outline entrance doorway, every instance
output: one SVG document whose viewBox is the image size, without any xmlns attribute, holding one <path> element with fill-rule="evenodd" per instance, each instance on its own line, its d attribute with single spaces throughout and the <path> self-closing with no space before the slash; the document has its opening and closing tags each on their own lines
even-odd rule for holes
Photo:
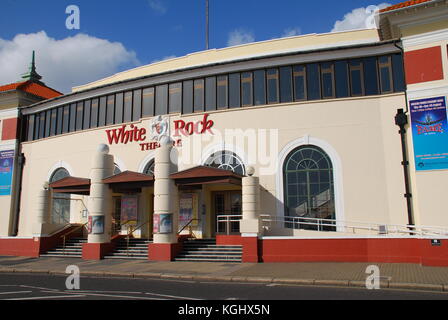
<svg viewBox="0 0 448 320">
<path fill-rule="evenodd" d="M 239 233 L 239 220 L 241 219 L 242 211 L 242 191 L 222 191 L 218 192 L 213 192 L 213 208 L 214 212 L 213 216 L 215 221 L 214 226 L 215 234 L 235 234 Z"/>
</svg>

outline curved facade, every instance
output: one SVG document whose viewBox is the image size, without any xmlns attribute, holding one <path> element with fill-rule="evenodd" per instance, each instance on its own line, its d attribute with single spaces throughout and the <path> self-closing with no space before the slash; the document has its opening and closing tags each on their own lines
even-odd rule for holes
<svg viewBox="0 0 448 320">
<path fill-rule="evenodd" d="M 114 236 L 132 233 L 136 237 L 155 239 L 149 250 L 149 259 L 170 261 L 178 250 L 178 236 L 184 234 L 201 238 L 216 238 L 223 243 L 237 242 L 244 245 L 243 261 L 258 261 L 257 248 L 263 240 L 273 241 L 278 237 L 302 239 L 350 237 L 349 222 L 353 221 L 367 225 L 408 225 L 401 143 L 394 120 L 397 110 L 407 105 L 403 53 L 398 40 L 380 40 L 376 29 L 288 38 L 218 50 L 211 50 L 131 70 L 75 89 L 73 93 L 37 104 L 22 110 L 24 123 L 22 151 L 26 159 L 23 174 L 19 234 L 23 237 L 50 235 L 61 228 L 61 224 L 42 220 L 42 184 L 50 182 L 48 201 L 58 192 L 70 195 L 70 223 L 88 224 L 90 237 L 85 258 L 101 257 Z M 48 181 L 57 168 L 64 168 L 71 176 L 63 181 Z M 365 228 L 359 234 L 376 237 L 379 233 Z M 111 174 L 111 163 L 115 163 L 115 172 Z M 287 261 L 294 259 L 286 256 L 279 260 Z"/>
</svg>

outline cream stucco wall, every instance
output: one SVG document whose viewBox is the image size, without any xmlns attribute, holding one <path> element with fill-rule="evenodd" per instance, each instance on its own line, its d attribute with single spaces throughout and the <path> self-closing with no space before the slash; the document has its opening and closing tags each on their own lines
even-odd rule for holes
<svg viewBox="0 0 448 320">
<path fill-rule="evenodd" d="M 226 136 L 225 148 L 233 150 L 244 160 L 246 165 L 253 165 L 260 178 L 261 192 L 261 214 L 282 215 L 279 209 L 278 188 L 282 175 L 276 162 L 282 150 L 296 140 L 307 137 L 309 141 L 322 141 L 337 162 L 333 164 L 335 168 L 336 193 L 340 198 L 340 204 L 337 208 L 337 218 L 351 221 L 372 222 L 391 224 L 407 224 L 407 219 L 404 192 L 404 182 L 401 164 L 401 148 L 398 130 L 394 123 L 396 109 L 404 106 L 404 94 L 393 94 L 388 96 L 340 99 L 245 108 L 210 112 L 208 119 L 214 121 L 213 134 L 196 135 L 189 138 L 183 137 L 183 145 L 179 150 L 179 170 L 202 164 L 213 150 L 218 150 L 223 143 L 219 138 L 226 130 L 241 128 L 249 137 L 252 130 L 265 129 L 274 134 L 272 140 L 268 140 L 266 144 L 272 163 L 262 166 L 256 155 L 257 151 L 249 140 L 244 144 L 233 136 Z M 72 175 L 79 177 L 88 177 L 93 155 L 98 145 L 107 142 L 106 129 L 120 128 L 122 125 L 74 133 L 23 144 L 23 151 L 27 159 L 24 172 L 22 203 L 20 225 L 20 236 L 26 236 L 30 234 L 35 217 L 36 201 L 39 188 L 59 163 L 64 163 L 71 168 Z M 119 159 L 125 165 L 127 170 L 139 171 L 150 158 L 151 151 L 142 151 L 138 142 L 110 146 L 110 153 Z M 203 119 L 204 113 L 181 116 L 184 121 L 199 121 Z M 186 161 L 192 142 L 200 137 L 201 141 L 191 152 L 196 157 Z M 149 131 L 150 119 L 145 119 L 134 124 Z M 173 132 L 173 121 L 180 118 L 178 115 L 172 115 L 170 123 Z M 211 199 L 204 199 L 209 211 Z M 264 144 L 264 140 L 258 136 L 259 140 Z M 437 211 L 437 207 L 433 207 L 433 212 Z M 271 170 L 266 170 L 272 164 Z"/>
</svg>

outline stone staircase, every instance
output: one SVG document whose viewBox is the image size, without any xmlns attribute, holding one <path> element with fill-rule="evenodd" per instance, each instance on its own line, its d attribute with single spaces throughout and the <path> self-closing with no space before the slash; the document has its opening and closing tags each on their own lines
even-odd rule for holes
<svg viewBox="0 0 448 320">
<path fill-rule="evenodd" d="M 117 242 L 115 250 L 109 254 L 104 257 L 104 259 L 135 259 L 148 260 L 148 244 L 152 243 L 152 241 L 147 239 L 139 239 L 131 238 L 129 241 L 129 249 L 127 246 L 127 242 L 126 238 L 122 238 Z"/>
<path fill-rule="evenodd" d="M 78 258 L 82 258 L 82 244 L 87 243 L 87 239 L 81 238 L 71 238 L 66 241 L 65 249 L 62 243 L 54 248 L 47 251 L 48 252 L 39 255 L 42 257 L 51 257 Z"/>
<path fill-rule="evenodd" d="M 175 261 L 184 261 L 197 262 L 201 261 L 208 262 L 231 262 L 238 263 L 242 262 L 242 246 L 238 245 L 216 245 L 216 239 L 195 239 L 193 240 L 188 240 L 184 241 L 183 246 L 183 250 L 179 253 L 175 259 Z"/>
</svg>

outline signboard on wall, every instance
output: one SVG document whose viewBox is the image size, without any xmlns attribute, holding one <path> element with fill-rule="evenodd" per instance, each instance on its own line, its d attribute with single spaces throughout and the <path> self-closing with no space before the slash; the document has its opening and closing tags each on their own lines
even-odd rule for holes
<svg viewBox="0 0 448 320">
<path fill-rule="evenodd" d="M 9 150 L 5 151 L 0 151 L 0 196 L 7 196 L 11 195 L 11 190 L 13 174 L 14 156 L 15 153 L 14 150 Z"/>
<path fill-rule="evenodd" d="M 121 203 L 121 222 L 124 223 L 134 222 L 136 223 L 138 219 L 138 200 L 137 196 L 133 195 L 129 196 L 130 195 L 124 195 L 126 196 L 122 196 Z"/>
<path fill-rule="evenodd" d="M 179 228 L 181 228 L 188 224 L 192 219 L 197 219 L 198 210 L 197 205 L 197 194 L 193 193 L 184 193 L 180 195 L 179 212 Z M 192 225 L 197 225 L 197 221 L 193 221 Z"/>
<path fill-rule="evenodd" d="M 414 150 L 415 163 L 417 171 L 438 170 L 443 170 L 448 169 L 448 124 L 446 102 L 446 97 L 437 97 L 410 101 L 411 122 Z"/>
</svg>

